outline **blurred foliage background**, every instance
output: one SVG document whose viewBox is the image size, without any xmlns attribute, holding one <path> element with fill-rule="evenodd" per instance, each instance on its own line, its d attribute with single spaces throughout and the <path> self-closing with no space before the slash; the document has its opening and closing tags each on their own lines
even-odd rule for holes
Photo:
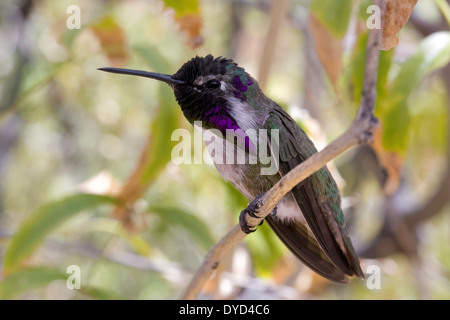
<svg viewBox="0 0 450 320">
<path fill-rule="evenodd" d="M 210 247 L 236 223 L 239 212 L 247 206 L 246 200 L 219 176 L 212 164 L 175 165 L 171 161 L 171 134 L 176 127 L 194 131 L 179 110 L 170 88 L 155 81 L 102 73 L 95 69 L 112 65 L 172 74 L 192 56 L 210 54 L 232 58 L 257 79 L 267 95 L 287 109 L 321 149 L 346 129 L 356 114 L 362 88 L 369 1 L 355 0 L 220 0 L 38 1 L 0 1 L 0 299 L 177 299 Z M 353 278 L 348 285 L 335 285 L 311 273 L 285 249 L 266 224 L 262 226 L 222 261 L 213 279 L 208 282 L 200 298 L 249 299 L 450 299 L 450 207 L 450 134 L 448 128 L 450 113 L 450 59 L 449 6 L 447 1 L 420 0 L 400 33 L 398 46 L 381 54 L 376 114 L 382 122 L 372 145 L 353 149 L 329 164 L 341 190 L 348 227 L 366 272 L 372 264 L 381 269 L 380 289 L 369 289 L 365 281 Z M 73 264 L 81 268 L 81 290 L 67 289 L 67 268 Z M 73 28 L 79 11 L 80 29 Z"/>
</svg>

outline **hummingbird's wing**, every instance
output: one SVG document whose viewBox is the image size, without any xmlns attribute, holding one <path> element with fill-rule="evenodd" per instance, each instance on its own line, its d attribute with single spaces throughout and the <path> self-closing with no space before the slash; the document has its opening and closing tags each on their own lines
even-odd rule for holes
<svg viewBox="0 0 450 320">
<path fill-rule="evenodd" d="M 316 248 L 305 246 L 305 233 L 301 231 L 304 227 L 301 220 L 285 224 L 283 220 L 269 219 L 269 223 L 283 242 L 287 245 L 289 249 L 314 270 L 329 279 L 337 281 L 341 281 L 340 277 L 343 273 L 350 276 L 354 275 L 364 278 L 358 259 L 344 225 L 344 217 L 340 205 L 341 200 L 337 186 L 328 169 L 324 167 L 295 187 L 291 191 L 309 227 L 328 260 L 316 252 Z M 284 175 L 318 151 L 306 134 L 294 120 L 279 106 L 275 105 L 269 113 L 264 124 L 270 135 L 270 130 L 279 129 L 279 173 Z M 331 270 L 327 264 L 331 260 L 337 270 Z M 323 259 L 323 261 L 311 261 L 314 257 Z"/>
<path fill-rule="evenodd" d="M 326 278 L 332 281 L 343 283 L 347 282 L 347 278 L 345 274 L 334 265 L 320 247 L 314 236 L 305 224 L 299 223 L 291 223 L 287 224 L 275 217 L 270 217 L 270 216 L 265 219 L 273 230 L 284 244 L 290 249 L 292 253 L 300 259 L 304 264 L 317 273 Z"/>
</svg>

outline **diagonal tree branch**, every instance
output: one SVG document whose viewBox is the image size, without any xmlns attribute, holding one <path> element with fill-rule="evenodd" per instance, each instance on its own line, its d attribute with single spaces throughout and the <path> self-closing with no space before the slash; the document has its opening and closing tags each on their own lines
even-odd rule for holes
<svg viewBox="0 0 450 320">
<path fill-rule="evenodd" d="M 351 147 L 371 141 L 373 132 L 379 123 L 373 115 L 376 98 L 376 86 L 378 73 L 379 55 L 379 45 L 381 38 L 381 30 L 374 29 L 369 32 L 362 97 L 358 113 L 354 121 L 346 132 L 345 132 L 321 151 L 315 154 L 289 172 L 284 177 L 260 198 L 259 202 L 260 206 L 259 213 L 259 218 L 254 218 L 247 216 L 246 222 L 250 226 L 257 227 L 265 217 L 270 214 L 279 201 L 295 186 Z M 215 245 L 206 256 L 201 266 L 199 267 L 186 290 L 181 298 L 184 299 L 195 299 L 202 289 L 204 284 L 210 277 L 213 272 L 217 267 L 222 257 L 244 239 L 246 235 L 238 224 Z M 382 0 L 374 0 L 375 4 L 382 8 L 384 7 Z"/>
</svg>

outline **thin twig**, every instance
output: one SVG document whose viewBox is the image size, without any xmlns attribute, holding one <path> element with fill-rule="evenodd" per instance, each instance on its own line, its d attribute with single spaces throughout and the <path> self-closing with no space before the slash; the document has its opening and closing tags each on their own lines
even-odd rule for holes
<svg viewBox="0 0 450 320">
<path fill-rule="evenodd" d="M 436 3 L 441 11 L 441 12 L 448 24 L 449 26 L 450 24 L 450 5 L 444 0 L 435 0 Z"/>
<path fill-rule="evenodd" d="M 283 20 L 286 14 L 287 9 L 289 2 L 288 0 L 272 0 L 272 3 L 270 15 L 270 24 L 268 32 L 265 40 L 259 67 L 258 82 L 263 91 L 266 86 L 268 77 L 275 53 L 277 40 L 279 35 Z"/>
<path fill-rule="evenodd" d="M 260 201 L 261 205 L 259 212 L 259 218 L 254 218 L 247 216 L 246 222 L 250 226 L 256 227 L 273 209 L 280 200 L 294 187 L 299 183 L 323 167 L 330 161 L 350 148 L 359 144 L 370 142 L 373 131 L 377 126 L 377 121 L 372 114 L 376 99 L 376 87 L 378 70 L 379 52 L 379 46 L 381 35 L 380 29 L 370 30 L 367 47 L 367 55 L 365 67 L 365 74 L 362 97 L 357 117 L 347 131 L 331 143 L 321 151 L 315 154 L 289 172 L 262 197 Z M 202 289 L 204 284 L 210 277 L 213 272 L 217 267 L 222 257 L 244 239 L 246 235 L 238 224 L 213 247 L 205 258 L 202 264 L 198 269 L 181 299 L 195 299 Z M 382 7 L 382 0 L 375 0 L 375 4 Z"/>
<path fill-rule="evenodd" d="M 387 199 L 387 204 L 385 205 L 384 220 L 380 229 L 376 236 L 363 248 L 357 253 L 362 257 L 371 259 L 382 258 L 400 252 L 410 255 L 416 253 L 417 247 L 420 243 L 417 230 L 421 224 L 441 213 L 450 201 L 450 148 L 448 148 L 446 153 L 447 165 L 441 181 L 434 194 L 422 204 L 414 206 L 414 208 L 406 208 L 402 206 L 393 205 L 396 201 L 395 197 Z M 419 15 L 412 13 L 410 21 L 415 28 L 425 37 L 433 33 L 449 29 L 449 26 L 441 21 L 432 24 L 421 19 Z M 441 70 L 441 76 L 445 86 L 448 99 L 447 110 L 448 121 L 450 121 L 450 63 Z M 446 138 L 450 143 L 450 131 L 448 131 Z"/>
</svg>

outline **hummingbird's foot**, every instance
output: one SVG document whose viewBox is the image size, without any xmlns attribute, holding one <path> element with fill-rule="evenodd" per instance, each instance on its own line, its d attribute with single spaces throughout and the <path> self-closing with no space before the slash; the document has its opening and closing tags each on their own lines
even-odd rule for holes
<svg viewBox="0 0 450 320">
<path fill-rule="evenodd" d="M 271 217 L 276 216 L 278 207 L 278 204 L 268 216 L 269 217 Z M 261 220 L 261 221 L 258 226 L 261 226 L 264 222 L 264 220 Z"/>
<path fill-rule="evenodd" d="M 257 230 L 253 227 L 249 226 L 246 221 L 246 216 L 249 215 L 250 217 L 257 218 L 261 218 L 257 214 L 262 206 L 263 204 L 261 200 L 264 194 L 262 194 L 258 196 L 247 206 L 247 208 L 242 211 L 239 218 L 239 223 L 243 232 L 247 234 L 251 233 Z M 263 219 L 260 224 L 259 225 L 263 224 Z"/>
<path fill-rule="evenodd" d="M 255 229 L 257 228 L 251 228 L 246 222 L 246 215 L 245 210 L 242 211 L 239 218 L 239 223 L 241 228 L 244 233 L 249 234 L 257 230 Z"/>
<path fill-rule="evenodd" d="M 260 218 L 262 217 L 258 215 L 260 209 L 263 205 L 262 199 L 264 195 L 264 193 L 255 198 L 247 207 L 247 208 L 242 211 L 239 218 L 239 223 L 243 232 L 247 234 L 254 232 L 256 229 L 255 227 L 251 227 L 247 224 L 246 220 L 246 216 L 248 215 L 253 218 Z M 271 217 L 275 216 L 277 214 L 278 204 L 268 216 Z M 260 220 L 262 221 L 258 225 L 263 225 L 264 220 Z"/>
<path fill-rule="evenodd" d="M 246 212 L 250 217 L 257 218 L 261 218 L 257 214 L 262 206 L 263 205 L 262 200 L 261 200 L 264 195 L 264 193 L 259 195 L 248 205 L 248 207 L 243 211 L 248 211 Z"/>
</svg>

